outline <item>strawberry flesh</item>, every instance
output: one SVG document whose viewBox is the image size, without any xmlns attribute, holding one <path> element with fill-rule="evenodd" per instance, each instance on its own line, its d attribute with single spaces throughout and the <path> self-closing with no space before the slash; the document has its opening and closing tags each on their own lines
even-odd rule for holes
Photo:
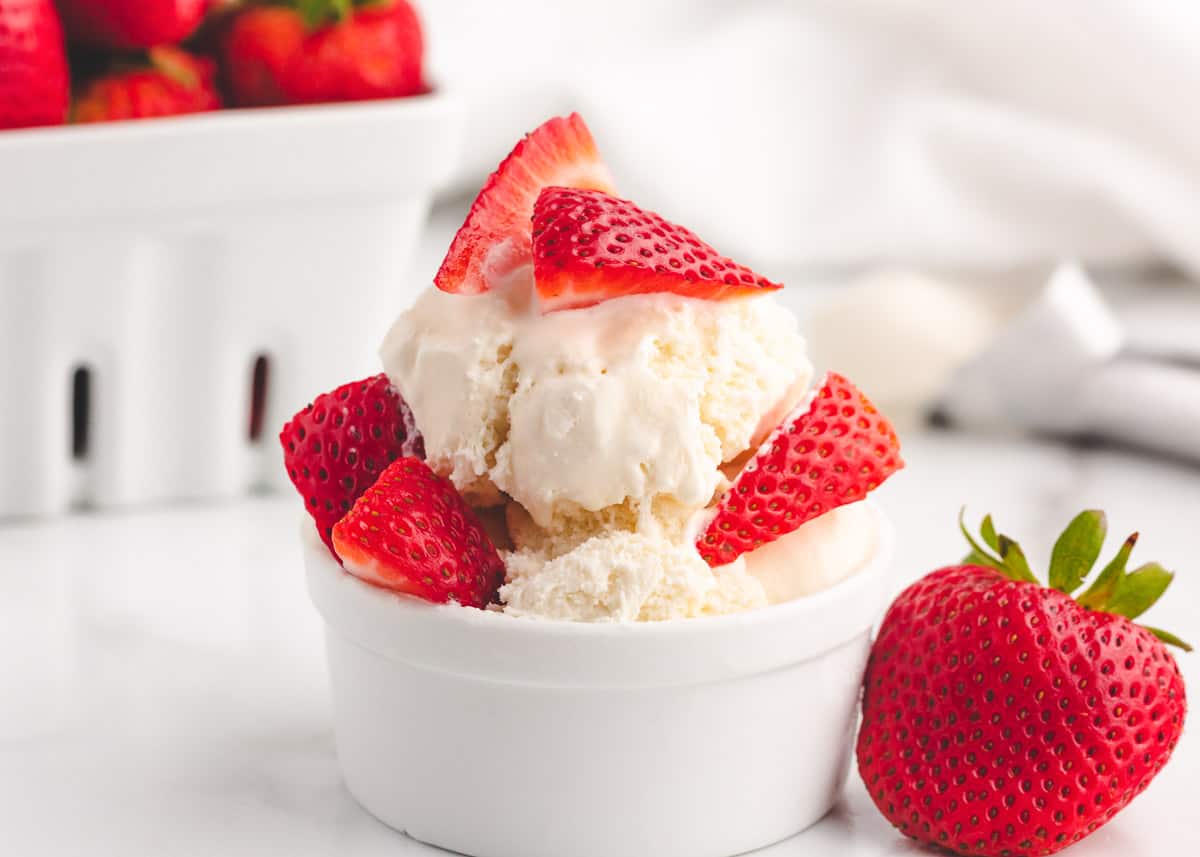
<svg viewBox="0 0 1200 857">
<path fill-rule="evenodd" d="M 602 191 L 549 187 L 540 193 L 533 211 L 533 248 L 535 280 L 543 312 L 590 306 L 605 300 L 640 293 L 671 292 L 690 297 L 721 300 L 777 290 L 781 287 L 719 253 L 689 230 Z"/>
<path fill-rule="evenodd" d="M 566 117 L 554 117 L 523 138 L 488 179 L 472 205 L 466 220 L 454 238 L 435 278 L 435 284 L 443 291 L 462 294 L 477 294 L 490 290 L 498 280 L 531 260 L 530 219 L 540 192 L 549 185 L 612 191 L 612 180 L 586 125 L 577 113 Z"/>
<path fill-rule="evenodd" d="M 759 546 L 775 540 L 838 506 L 859 501 L 904 465 L 899 454 L 899 442 L 891 424 L 853 383 L 836 373 L 829 373 L 811 403 L 802 404 L 770 435 L 718 503 L 716 514 L 696 542 L 699 553 L 712 566 L 724 565 Z"/>
<path fill-rule="evenodd" d="M 452 602 L 481 609 L 493 600 L 504 577 L 505 566 L 475 513 L 468 507 L 450 481 L 437 475 L 420 458 L 406 457 L 394 461 L 333 528 L 333 543 L 348 572 L 369 583 L 439 603 Z"/>
<path fill-rule="evenodd" d="M 285 425 L 280 434 L 286 468 L 293 483 L 302 496 L 323 540 L 333 552 L 332 529 L 392 461 L 404 456 L 424 457 L 423 441 L 416 429 L 411 410 L 383 373 L 363 380 L 343 385 L 318 397 Z"/>
</svg>

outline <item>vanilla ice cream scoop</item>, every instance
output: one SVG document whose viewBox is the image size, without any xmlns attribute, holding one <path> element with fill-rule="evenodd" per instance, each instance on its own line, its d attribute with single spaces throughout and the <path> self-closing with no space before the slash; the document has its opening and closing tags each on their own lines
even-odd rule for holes
<svg viewBox="0 0 1200 857">
<path fill-rule="evenodd" d="M 525 509 L 537 524 L 549 527 L 558 513 L 593 512 L 628 502 L 639 506 L 664 496 L 686 507 L 706 506 L 721 481 L 720 465 L 754 444 L 764 422 L 809 383 L 812 372 L 795 318 L 768 296 L 712 302 L 665 293 L 627 296 L 584 309 L 542 315 L 528 306 L 532 282 L 527 270 L 505 287 L 477 296 L 457 296 L 430 289 L 396 322 L 380 350 L 385 370 L 406 399 L 423 434 L 428 461 L 477 504 L 489 504 L 505 493 Z"/>
<path fill-rule="evenodd" d="M 385 370 L 412 409 L 431 467 L 451 479 L 472 506 L 496 508 L 490 519 L 504 528 L 506 582 L 499 594 L 502 609 L 512 615 L 576 621 L 652 621 L 734 612 L 794 598 L 832 585 L 866 563 L 876 549 L 878 524 L 871 509 L 859 503 L 836 510 L 722 568 L 711 569 L 694 547 L 694 525 L 753 451 L 806 394 L 813 375 L 795 317 L 767 294 L 717 302 L 664 292 L 614 298 L 587 308 L 541 314 L 528 268 L 483 294 L 463 296 L 430 289 L 395 323 L 380 350 Z"/>
</svg>

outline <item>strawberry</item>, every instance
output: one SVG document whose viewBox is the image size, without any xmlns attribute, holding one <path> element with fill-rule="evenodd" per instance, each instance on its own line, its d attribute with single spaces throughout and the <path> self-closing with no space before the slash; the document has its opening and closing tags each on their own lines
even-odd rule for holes
<svg viewBox="0 0 1200 857">
<path fill-rule="evenodd" d="M 347 570 L 366 582 L 440 603 L 451 601 L 481 609 L 492 601 L 504 577 L 505 567 L 476 514 L 468 507 L 450 481 L 435 474 L 422 460 L 410 456 L 394 461 L 333 529 L 333 543 Z"/>
<path fill-rule="evenodd" d="M 374 0 L 358 4 L 345 0 L 296 1 L 290 4 L 248 8 L 235 16 L 222 42 L 223 69 L 236 103 L 245 107 L 374 99 L 416 95 L 427 91 L 422 69 L 424 47 L 420 21 L 408 0 Z"/>
<path fill-rule="evenodd" d="M 184 40 L 196 30 L 202 20 L 209 5 L 209 0 L 57 0 L 67 32 L 72 42 L 116 50 L 144 49 L 159 45 L 174 44 Z"/>
<path fill-rule="evenodd" d="M 874 801 L 890 822 L 911 838 L 969 855 L 991 857 L 1051 854 L 1080 839 L 1108 821 L 1142 791 L 1168 760 L 1182 730 L 1186 708 L 1184 681 L 1165 643 L 1188 647 L 1170 634 L 1131 622 L 1155 602 L 1171 582 L 1172 574 L 1153 562 L 1127 573 L 1125 567 L 1137 535 L 1131 536 L 1080 598 L 1072 598 L 1098 558 L 1107 529 L 1104 514 L 1087 510 L 1072 521 L 1053 547 L 1047 589 L 1036 580 L 1018 544 L 995 532 L 990 516 L 983 520 L 981 546 L 962 528 L 973 548 L 965 564 L 936 570 L 902 592 L 888 610 L 872 650 L 864 679 L 863 720 L 857 741 L 858 769 Z"/>
<path fill-rule="evenodd" d="M 363 380 L 346 384 L 319 396 L 286 424 L 280 434 L 287 471 L 315 521 L 322 538 L 333 552 L 332 529 L 389 463 L 402 456 L 424 457 L 423 441 L 416 429 L 410 409 L 383 373 Z"/>
<path fill-rule="evenodd" d="M 891 424 L 851 382 L 836 373 L 829 373 L 811 401 L 804 402 L 770 434 L 718 503 L 716 514 L 695 543 L 702 557 L 712 566 L 727 564 L 743 553 L 776 539 L 836 507 L 860 500 L 904 465 L 899 454 L 899 442 Z"/>
<path fill-rule="evenodd" d="M 723 256 L 689 230 L 602 191 L 548 187 L 541 192 L 534 206 L 532 234 L 535 282 L 544 312 L 589 306 L 608 299 L 639 293 L 668 292 L 713 300 L 733 298 L 782 288 Z"/>
<path fill-rule="evenodd" d="M 221 102 L 215 83 L 216 66 L 211 60 L 192 55 L 177 47 L 162 45 L 148 51 L 149 67 L 105 75 L 91 82 L 77 98 L 72 111 L 74 121 L 80 123 L 159 117 L 208 111 L 220 108 Z"/>
<path fill-rule="evenodd" d="M 69 94 L 68 72 L 60 20 L 51 0 L 0 0 L 0 129 L 62 124 L 65 120 Z"/>
<path fill-rule="evenodd" d="M 607 168 L 601 159 L 591 134 L 581 117 L 574 113 L 569 116 L 552 118 L 524 137 L 487 180 L 473 203 L 465 221 L 454 238 L 435 277 L 435 284 L 443 291 L 464 294 L 478 294 L 489 290 L 495 282 L 531 260 L 530 219 L 540 192 L 549 185 L 612 191 L 612 181 Z"/>
</svg>

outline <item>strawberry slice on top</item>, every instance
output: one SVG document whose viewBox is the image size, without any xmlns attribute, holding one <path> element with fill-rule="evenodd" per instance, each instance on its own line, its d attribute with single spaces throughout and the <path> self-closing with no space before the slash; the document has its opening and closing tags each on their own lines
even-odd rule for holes
<svg viewBox="0 0 1200 857">
<path fill-rule="evenodd" d="M 347 572 L 371 584 L 441 603 L 452 601 L 467 606 L 482 608 L 492 601 L 504 577 L 505 567 L 477 516 L 467 505 L 449 480 L 436 474 L 420 458 L 406 457 L 394 461 L 356 502 L 351 510 L 333 529 L 333 542 Z"/>
<path fill-rule="evenodd" d="M 696 541 L 697 550 L 710 566 L 726 565 L 740 555 L 779 538 L 838 506 L 859 501 L 904 465 L 899 453 L 899 441 L 891 424 L 859 389 L 841 375 L 829 373 L 811 401 L 802 404 L 770 435 L 718 502 L 716 514 Z"/>
<path fill-rule="evenodd" d="M 598 151 L 589 129 L 577 113 L 566 117 L 553 117 L 523 138 L 488 179 L 473 203 L 465 221 L 454 238 L 433 282 L 443 291 L 462 294 L 477 294 L 488 291 L 496 280 L 530 261 L 530 217 L 541 189 L 551 185 L 612 191 L 613 187 L 611 176 Z"/>
<path fill-rule="evenodd" d="M 543 312 L 585 307 L 610 299 L 640 293 L 672 292 L 690 297 L 718 300 L 777 290 L 781 287 L 721 254 L 689 230 L 602 191 L 551 187 L 541 191 L 533 210 L 533 248 L 535 281 Z"/>
</svg>

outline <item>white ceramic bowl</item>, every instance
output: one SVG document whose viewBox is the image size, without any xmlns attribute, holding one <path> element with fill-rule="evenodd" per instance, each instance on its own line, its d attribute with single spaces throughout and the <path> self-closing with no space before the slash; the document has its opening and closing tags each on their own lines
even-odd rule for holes
<svg viewBox="0 0 1200 857">
<path fill-rule="evenodd" d="M 108 507 L 170 499 L 231 496 L 266 482 L 284 482 L 275 432 L 316 392 L 376 370 L 375 346 L 401 307 L 405 291 L 399 286 L 436 188 L 448 178 L 456 163 L 462 116 L 452 96 L 435 94 L 393 101 L 235 111 L 135 122 L 0 132 L 0 402 L 20 404 L 0 409 L 0 516 L 54 514 L 80 503 Z M 256 363 L 268 369 L 257 386 L 263 407 L 258 436 L 249 433 Z M 89 401 L 82 407 L 72 389 L 85 377 Z M 85 418 L 87 431 L 72 431 L 78 417 Z"/>
<path fill-rule="evenodd" d="M 346 784 L 358 802 L 383 822 L 424 842 L 477 857 L 728 857 L 787 838 L 815 822 L 832 807 L 845 777 L 871 626 L 882 604 L 893 535 L 882 515 L 879 553 L 866 568 L 826 592 L 743 614 L 643 624 L 583 624 L 522 619 L 455 606 L 438 606 L 370 586 L 342 571 L 308 525 L 304 528 L 307 581 L 313 601 L 324 617 L 337 747 Z"/>
</svg>

